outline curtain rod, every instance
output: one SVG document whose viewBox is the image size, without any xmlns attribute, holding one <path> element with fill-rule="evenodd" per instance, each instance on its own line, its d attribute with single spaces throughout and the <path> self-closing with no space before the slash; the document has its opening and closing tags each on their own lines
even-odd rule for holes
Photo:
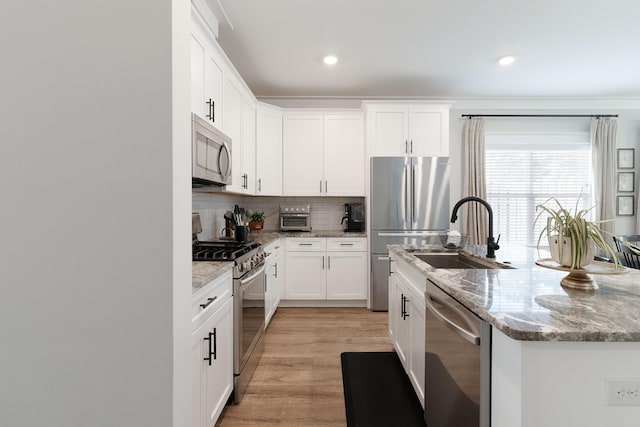
<svg viewBox="0 0 640 427">
<path fill-rule="evenodd" d="M 465 117 L 471 118 L 476 117 L 561 117 L 568 118 L 566 117 L 581 118 L 579 117 L 588 118 L 594 118 L 613 117 L 617 118 L 619 116 L 616 114 L 610 115 L 606 114 L 584 115 L 566 115 L 544 114 L 462 114 L 463 119 Z"/>
</svg>

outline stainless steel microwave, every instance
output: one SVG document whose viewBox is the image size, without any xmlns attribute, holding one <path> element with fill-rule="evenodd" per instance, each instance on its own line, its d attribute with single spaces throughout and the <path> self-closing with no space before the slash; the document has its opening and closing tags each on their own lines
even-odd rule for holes
<svg viewBox="0 0 640 427">
<path fill-rule="evenodd" d="M 231 159 L 232 151 L 232 142 L 230 138 L 215 128 L 208 122 L 195 114 L 192 114 L 192 186 L 215 185 L 221 186 L 231 184 L 232 176 L 232 163 Z"/>
</svg>

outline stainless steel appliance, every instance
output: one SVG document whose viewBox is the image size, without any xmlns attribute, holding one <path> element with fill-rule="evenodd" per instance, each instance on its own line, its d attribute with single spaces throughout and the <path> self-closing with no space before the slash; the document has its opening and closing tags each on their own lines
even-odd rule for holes
<svg viewBox="0 0 640 427">
<path fill-rule="evenodd" d="M 201 230 L 199 215 L 195 212 L 192 216 L 193 250 L 192 255 L 193 261 L 214 261 L 233 262 L 233 301 L 234 319 L 233 323 L 234 347 L 234 390 L 233 395 L 235 404 L 240 402 L 264 349 L 265 309 L 265 260 L 266 256 L 260 244 L 255 242 L 209 241 L 198 241 L 196 236 Z"/>
<path fill-rule="evenodd" d="M 490 427 L 491 364 L 490 362 L 491 326 L 482 320 L 435 285 L 428 280 L 425 295 L 426 306 L 425 327 L 425 421 L 428 426 L 441 427 Z"/>
<path fill-rule="evenodd" d="M 341 223 L 345 223 L 345 227 L 344 231 L 349 232 L 361 232 L 365 231 L 365 222 L 364 205 L 361 203 L 345 203 L 345 212 L 343 217 Z"/>
<path fill-rule="evenodd" d="M 282 204 L 279 209 L 280 227 L 280 231 L 311 231 L 310 218 L 310 205 L 294 204 Z"/>
<path fill-rule="evenodd" d="M 439 242 L 439 233 L 448 229 L 450 204 L 449 195 L 449 157 L 373 157 L 371 161 L 370 219 L 371 287 L 371 306 L 374 311 L 388 311 L 388 292 L 389 258 L 387 244 L 408 244 L 419 245 Z"/>
<path fill-rule="evenodd" d="M 231 139 L 219 131 L 209 123 L 195 114 L 192 114 L 192 187 L 196 187 L 208 185 L 216 185 L 220 186 L 224 185 L 231 184 L 231 164 Z"/>
</svg>

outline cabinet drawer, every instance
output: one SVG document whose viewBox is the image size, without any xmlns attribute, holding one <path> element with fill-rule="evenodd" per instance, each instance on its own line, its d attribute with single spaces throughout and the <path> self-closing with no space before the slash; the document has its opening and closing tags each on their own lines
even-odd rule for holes
<svg viewBox="0 0 640 427">
<path fill-rule="evenodd" d="M 214 312 L 228 300 L 232 295 L 232 287 L 233 281 L 231 271 L 227 271 L 226 273 L 207 284 L 194 294 L 192 301 L 192 330 L 194 330 L 200 325 Z"/>
<path fill-rule="evenodd" d="M 327 238 L 327 250 L 332 251 L 367 251 L 367 238 Z"/>
<path fill-rule="evenodd" d="M 326 247 L 326 238 L 286 238 L 286 251 L 325 251 Z"/>
</svg>

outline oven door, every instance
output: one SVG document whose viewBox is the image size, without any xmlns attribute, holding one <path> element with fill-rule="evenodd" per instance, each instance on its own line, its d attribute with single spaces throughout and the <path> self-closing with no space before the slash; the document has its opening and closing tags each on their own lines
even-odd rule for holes
<svg viewBox="0 0 640 427">
<path fill-rule="evenodd" d="M 291 214 L 287 215 L 280 215 L 280 227 L 281 231 L 310 231 L 309 219 L 309 215 L 303 214 Z"/>
<path fill-rule="evenodd" d="M 243 277 L 234 281 L 234 374 L 239 375 L 251 355 L 256 344 L 264 332 L 265 318 L 265 270 L 266 266 L 264 263 Z"/>
</svg>

